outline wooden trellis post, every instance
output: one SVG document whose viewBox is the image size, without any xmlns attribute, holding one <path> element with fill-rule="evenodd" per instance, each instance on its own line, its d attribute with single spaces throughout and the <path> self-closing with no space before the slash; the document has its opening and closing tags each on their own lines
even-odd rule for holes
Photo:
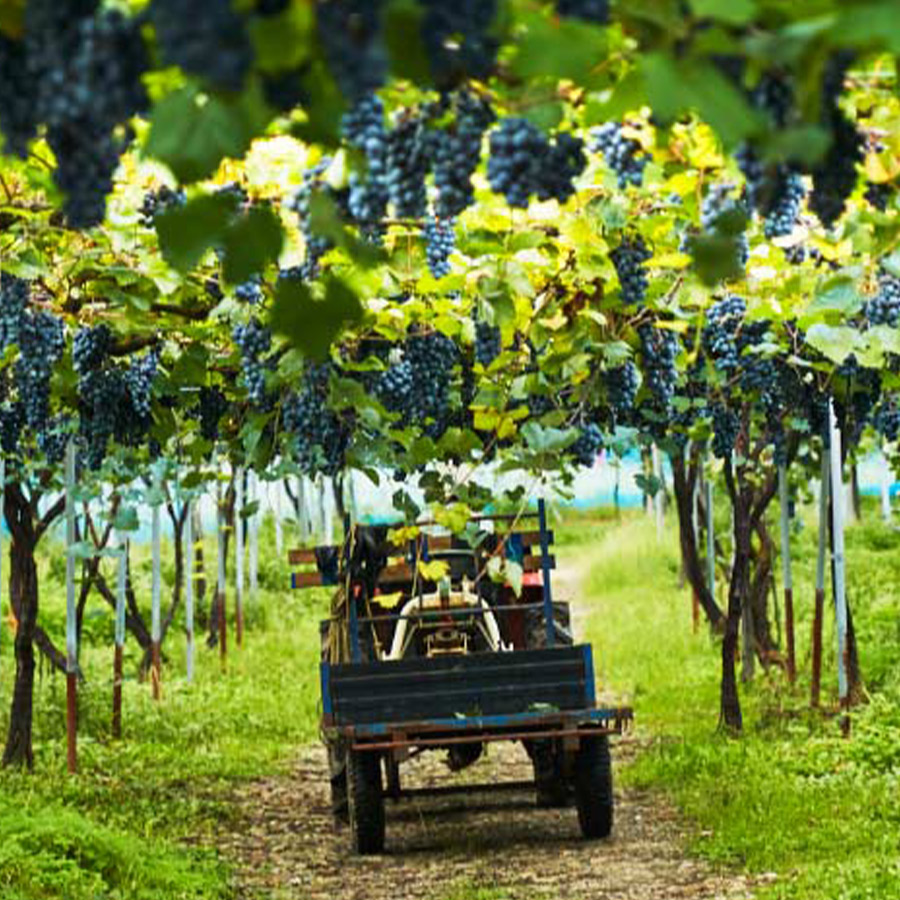
<svg viewBox="0 0 900 900">
<path fill-rule="evenodd" d="M 787 658 L 787 673 L 789 681 L 794 682 L 796 675 L 794 620 L 790 536 L 788 484 L 786 466 L 780 465 L 778 469 L 778 478 L 780 513 L 780 528 L 784 599 L 785 605 L 785 623 Z"/>
<path fill-rule="evenodd" d="M 74 440 L 70 439 L 66 447 L 65 460 L 65 504 L 66 526 L 66 619 L 67 733 L 67 754 L 68 772 L 73 773 L 77 772 L 77 682 L 78 660 L 76 604 L 75 593 L 75 582 L 76 508 L 75 504 L 76 474 L 76 450 Z"/>
<path fill-rule="evenodd" d="M 112 733 L 114 738 L 122 738 L 122 690 L 124 645 L 126 629 L 126 597 L 127 575 L 128 547 L 127 539 L 119 535 L 119 552 L 117 572 L 117 582 L 115 616 L 113 692 Z"/>
<path fill-rule="evenodd" d="M 152 579 L 151 600 L 151 674 L 152 694 L 155 701 L 161 699 L 161 518 L 160 513 L 162 482 L 160 469 L 157 464 L 153 480 L 153 501 L 151 508 Z"/>
<path fill-rule="evenodd" d="M 235 510 L 234 514 L 235 578 L 235 634 L 237 647 L 241 647 L 243 642 L 243 610 L 244 588 L 244 519 L 243 514 L 245 505 L 244 488 L 244 480 L 245 472 L 244 468 L 239 466 L 235 472 Z"/>
<path fill-rule="evenodd" d="M 849 727 L 849 718 L 845 715 L 849 705 L 849 683 L 847 669 L 847 613 L 845 583 L 845 548 L 844 533 L 845 511 L 841 450 L 841 435 L 837 423 L 833 400 L 829 405 L 830 454 L 830 468 L 832 495 L 832 556 L 835 610 L 835 619 L 837 635 L 838 671 L 840 704 L 844 714 L 842 721 L 842 729 L 846 732 Z"/>
</svg>

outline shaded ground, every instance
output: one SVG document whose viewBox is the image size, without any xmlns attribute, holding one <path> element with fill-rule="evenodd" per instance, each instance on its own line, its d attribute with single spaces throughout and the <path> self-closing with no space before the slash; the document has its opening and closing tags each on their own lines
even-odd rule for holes
<svg viewBox="0 0 900 900">
<path fill-rule="evenodd" d="M 567 898 L 622 900 L 750 899 L 752 886 L 746 878 L 722 874 L 685 855 L 682 824 L 675 813 L 657 797 L 633 791 L 616 792 L 616 822 L 611 840 L 588 843 L 581 838 L 575 809 L 549 810 L 536 808 L 531 789 L 387 801 L 387 842 L 384 856 L 361 858 L 351 855 L 348 829 L 334 826 L 329 804 L 326 759 L 321 747 L 303 747 L 292 775 L 264 780 L 246 786 L 235 797 L 239 821 L 218 839 L 220 846 L 236 864 L 238 896 L 243 900 L 319 900 L 380 900 L 386 898 L 445 900 L 552 900 Z M 404 788 L 429 787 L 454 782 L 481 784 L 531 779 L 531 765 L 521 745 L 494 744 L 483 759 L 463 773 L 451 774 L 438 753 L 426 754 L 403 766 Z M 554 579 L 554 597 L 572 602 L 575 638 L 582 634 L 586 610 L 577 602 L 592 559 L 570 557 Z M 613 743 L 613 759 L 619 764 L 639 749 L 632 738 Z"/>
<path fill-rule="evenodd" d="M 348 831 L 334 827 L 328 802 L 325 756 L 317 746 L 304 749 L 293 774 L 248 785 L 236 798 L 240 813 L 238 826 L 220 839 L 225 852 L 238 862 L 239 897 L 246 900 L 269 897 L 368 900 L 399 898 L 604 898 L 646 900 L 680 900 L 684 898 L 746 898 L 751 895 L 746 879 L 722 876 L 683 855 L 677 817 L 656 798 L 633 792 L 618 793 L 614 837 L 608 841 L 586 842 L 580 838 L 575 809 L 553 810 L 536 809 L 530 790 L 388 801 L 387 850 L 384 856 L 361 859 L 350 854 Z M 489 757 L 459 775 L 451 775 L 437 753 L 420 757 L 406 766 L 406 787 L 431 786 L 454 779 L 478 783 L 529 778 L 531 767 L 521 747 L 507 744 L 491 746 Z"/>
</svg>

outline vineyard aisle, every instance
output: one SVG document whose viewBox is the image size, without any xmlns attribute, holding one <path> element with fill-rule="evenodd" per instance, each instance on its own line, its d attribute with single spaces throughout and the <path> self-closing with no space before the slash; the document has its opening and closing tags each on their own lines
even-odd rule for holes
<svg viewBox="0 0 900 900">
<path fill-rule="evenodd" d="M 566 897 L 678 900 L 689 898 L 752 898 L 750 880 L 713 869 L 686 853 L 686 827 L 671 806 L 652 794 L 618 785 L 615 832 L 612 840 L 593 843 L 581 840 L 574 810 L 535 810 L 532 792 L 404 800 L 399 806 L 388 801 L 387 854 L 363 859 L 350 854 L 347 830 L 333 828 L 329 804 L 325 755 L 319 745 L 306 745 L 290 774 L 258 780 L 236 791 L 237 815 L 216 841 L 236 866 L 237 896 L 243 900 L 268 897 L 367 900 L 375 896 L 445 900 L 554 900 Z M 596 590 L 598 572 L 621 561 L 605 558 L 634 543 L 635 529 L 643 536 L 642 522 L 609 528 L 607 537 L 560 546 L 556 596 L 575 604 L 576 639 L 588 636 L 597 643 L 608 604 L 619 604 L 631 590 L 652 590 L 654 576 L 660 575 L 659 596 L 672 595 L 674 583 L 666 566 L 630 565 L 631 583 L 611 581 L 608 592 Z M 450 778 L 479 783 L 530 778 L 530 764 L 520 746 L 502 744 L 491 747 L 487 758 L 459 775 L 450 775 L 439 755 L 422 756 L 404 768 L 406 787 L 421 787 L 447 783 Z M 643 728 L 636 735 L 618 743 L 615 752 L 619 775 L 652 734 Z M 607 632 L 600 644 L 605 649 L 616 636 Z M 685 623 L 689 628 L 691 611 L 687 605 Z"/>
</svg>

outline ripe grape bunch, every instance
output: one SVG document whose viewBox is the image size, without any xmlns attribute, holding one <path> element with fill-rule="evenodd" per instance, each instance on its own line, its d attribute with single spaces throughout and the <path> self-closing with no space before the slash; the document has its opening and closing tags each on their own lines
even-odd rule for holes
<svg viewBox="0 0 900 900">
<path fill-rule="evenodd" d="M 260 276 L 252 276 L 249 280 L 237 285 L 234 290 L 234 296 L 239 302 L 251 305 L 257 305 L 261 303 L 263 299 L 262 280 Z"/>
<path fill-rule="evenodd" d="M 487 369 L 500 353 L 502 349 L 501 331 L 499 327 L 482 320 L 475 323 L 475 360 Z"/>
<path fill-rule="evenodd" d="M 492 27 L 497 14 L 497 0 L 417 0 L 426 11 L 422 21 L 422 37 L 434 81 L 442 88 L 455 85 L 468 78 L 485 81 L 493 70 L 499 45 L 492 33 Z"/>
<path fill-rule="evenodd" d="M 15 381 L 20 399 L 23 405 L 26 422 L 36 433 L 46 429 L 50 413 L 50 385 L 53 367 L 62 356 L 65 345 L 63 322 L 47 310 L 27 310 L 23 315 L 20 323 L 18 341 L 19 353 L 14 366 Z"/>
<path fill-rule="evenodd" d="M 174 189 L 164 185 L 157 189 L 146 193 L 140 209 L 141 223 L 148 227 L 152 227 L 157 215 L 170 209 L 186 205 L 186 196 L 184 190 L 180 188 Z"/>
<path fill-rule="evenodd" d="M 228 404 L 225 396 L 220 389 L 214 386 L 202 386 L 199 392 L 198 409 L 201 437 L 210 442 L 215 442 L 219 436 L 219 422 L 228 409 Z"/>
<path fill-rule="evenodd" d="M 610 256 L 620 282 L 622 299 L 623 303 L 630 306 L 641 306 L 644 302 L 648 284 L 648 276 L 644 264 L 653 255 L 640 235 L 624 237 L 618 246 L 610 252 Z"/>
<path fill-rule="evenodd" d="M 32 0 L 25 9 L 25 50 L 29 75 L 38 87 L 35 110 L 36 118 L 47 125 L 46 138 L 57 159 L 53 179 L 66 196 L 64 208 L 69 224 L 80 229 L 100 223 L 105 215 L 105 200 L 112 187 L 112 177 L 128 138 L 117 133 L 118 127 L 148 107 L 148 96 L 140 78 L 148 67 L 148 57 L 138 22 L 114 10 L 97 11 L 95 3 L 80 4 L 77 8 L 50 0 Z"/>
<path fill-rule="evenodd" d="M 629 420 L 634 410 L 635 402 L 639 386 L 638 371 L 633 362 L 627 361 L 623 365 L 607 370 L 604 374 L 603 379 L 606 390 L 609 406 L 616 421 L 625 422 Z"/>
<path fill-rule="evenodd" d="M 0 129 L 5 139 L 5 151 L 23 158 L 27 155 L 29 142 L 34 136 L 37 129 L 35 93 L 39 84 L 29 76 L 26 47 L 23 41 L 13 40 L 0 32 Z"/>
<path fill-rule="evenodd" d="M 234 9 L 231 0 L 204 0 L 202 10 L 187 11 L 182 0 L 152 0 L 149 11 L 163 59 L 170 65 L 177 65 L 187 73 L 200 77 L 214 87 L 235 92 L 242 87 L 253 63 L 254 55 L 248 29 L 248 20 Z"/>
<path fill-rule="evenodd" d="M 603 439 L 600 427 L 595 422 L 589 422 L 581 427 L 577 439 L 569 446 L 568 451 L 579 464 L 586 467 L 592 467 L 597 456 L 603 447 Z"/>
<path fill-rule="evenodd" d="M 75 370 L 80 374 L 99 367 L 106 361 L 114 343 L 113 334 L 109 326 L 104 323 L 91 327 L 82 327 L 75 335 L 73 341 L 73 362 Z"/>
<path fill-rule="evenodd" d="M 251 404 L 264 407 L 267 397 L 266 393 L 265 374 L 266 365 L 263 357 L 271 349 L 271 332 L 256 319 L 252 318 L 247 324 L 237 325 L 233 331 L 233 339 L 241 354 L 244 381 Z"/>
<path fill-rule="evenodd" d="M 619 187 L 624 189 L 629 185 L 640 187 L 644 170 L 651 157 L 643 151 L 639 142 L 624 135 L 622 126 L 615 122 L 608 122 L 590 131 L 591 140 L 590 147 L 591 151 L 601 153 L 607 166 L 617 174 Z"/>
<path fill-rule="evenodd" d="M 521 118 L 509 117 L 502 120 L 498 129 L 492 132 L 489 145 L 488 180 L 493 191 L 504 195 L 508 205 L 519 208 L 526 208 L 532 195 L 537 195 L 540 200 L 556 199 L 563 204 L 574 192 L 574 180 L 583 170 L 587 161 L 581 140 L 567 133 L 560 133 L 552 143 L 533 123 Z"/>
<path fill-rule="evenodd" d="M 290 394 L 284 403 L 283 410 L 285 428 L 293 436 L 293 449 L 298 462 L 307 473 L 314 475 L 320 472 L 327 475 L 332 475 L 344 468 L 344 459 L 349 441 L 349 430 L 327 404 L 330 378 L 334 368 L 332 363 L 312 364 L 305 373 L 301 389 Z"/>
<path fill-rule="evenodd" d="M 863 140 L 856 127 L 847 117 L 838 104 L 843 88 L 845 72 L 850 60 L 844 52 L 836 54 L 826 67 L 822 90 L 822 124 L 830 133 L 831 141 L 824 157 L 812 172 L 813 188 L 809 201 L 809 207 L 826 227 L 831 227 L 843 213 L 847 199 L 855 188 L 858 176 L 857 166 L 864 158 Z"/>
<path fill-rule="evenodd" d="M 729 377 L 736 372 L 740 364 L 740 355 L 737 338 L 746 313 L 746 303 L 740 296 L 730 295 L 713 303 L 707 312 L 706 319 L 702 334 L 702 345 L 705 352 L 715 367 Z"/>
<path fill-rule="evenodd" d="M 361 98 L 342 118 L 342 129 L 344 137 L 348 144 L 362 152 L 366 162 L 366 176 L 352 171 L 349 183 L 349 211 L 354 220 L 359 224 L 364 235 L 374 238 L 380 235 L 383 229 L 382 222 L 386 215 L 389 197 L 388 180 L 388 136 L 384 122 L 384 109 L 381 99 L 373 94 Z"/>
<path fill-rule="evenodd" d="M 896 328 L 900 323 L 900 279 L 884 271 L 880 276 L 877 294 L 865 303 L 863 309 L 864 318 L 871 326 L 886 325 Z"/>
<path fill-rule="evenodd" d="M 430 215 L 422 230 L 426 243 L 426 257 L 429 269 L 434 277 L 440 279 L 449 274 L 451 270 L 449 259 L 455 248 L 455 233 L 453 221 L 439 220 Z"/>
<path fill-rule="evenodd" d="M 471 179 L 480 161 L 483 135 L 495 119 L 492 107 L 484 100 L 469 90 L 460 90 L 455 97 L 455 121 L 452 126 L 431 129 L 427 134 L 428 148 L 436 192 L 435 209 L 437 215 L 442 218 L 455 218 L 472 204 L 475 195 Z"/>
<path fill-rule="evenodd" d="M 740 431 L 740 421 L 737 415 L 726 406 L 720 403 L 716 403 L 711 406 L 713 433 L 712 449 L 715 456 L 721 459 L 729 459 Z"/>
<path fill-rule="evenodd" d="M 382 24 L 381 19 L 383 0 L 316 0 L 315 5 L 317 35 L 330 70 L 347 100 L 354 101 L 378 89 L 384 82 L 387 70 L 387 55 L 382 39 Z"/>
<path fill-rule="evenodd" d="M 4 272 L 0 274 L 0 348 L 5 349 L 10 346 L 18 343 L 20 325 L 30 294 L 28 282 Z"/>
<path fill-rule="evenodd" d="M 557 0 L 556 9 L 559 16 L 577 18 L 590 23 L 604 25 L 609 23 L 609 0 Z"/>
<path fill-rule="evenodd" d="M 300 188 L 296 192 L 290 205 L 298 217 L 301 234 L 304 240 L 305 258 L 301 270 L 301 277 L 310 281 L 320 274 L 320 258 L 333 247 L 333 242 L 327 237 L 317 234 L 312 228 L 311 201 L 318 192 L 330 195 L 332 190 L 323 177 L 331 161 L 327 158 L 305 172 Z"/>
<path fill-rule="evenodd" d="M 433 420 L 425 429 L 433 438 L 443 431 L 449 411 L 450 392 L 452 371 L 459 359 L 459 353 L 453 341 L 442 333 L 435 331 L 423 335 L 415 334 L 408 337 L 405 346 L 405 359 L 410 362 L 412 381 L 412 390 L 410 396 L 409 418 L 413 421 L 423 422 L 428 419 Z"/>
<path fill-rule="evenodd" d="M 397 217 L 421 218 L 425 214 L 427 202 L 426 181 L 429 165 L 427 135 L 420 115 L 407 115 L 398 120 L 387 136 L 386 159 L 386 182 L 388 197 Z"/>
<path fill-rule="evenodd" d="M 654 401 L 658 412 L 667 413 L 674 397 L 677 380 L 676 360 L 680 349 L 680 344 L 675 333 L 667 328 L 658 328 L 648 323 L 638 326 L 638 333 L 644 365 L 643 369 L 646 387 Z"/>
</svg>

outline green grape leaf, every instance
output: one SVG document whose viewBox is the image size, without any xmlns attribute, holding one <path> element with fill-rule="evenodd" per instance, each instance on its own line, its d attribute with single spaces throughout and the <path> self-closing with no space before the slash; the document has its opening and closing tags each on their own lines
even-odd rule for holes
<svg viewBox="0 0 900 900">
<path fill-rule="evenodd" d="M 244 215 L 231 224 L 224 235 L 224 251 L 223 276 L 228 283 L 237 284 L 247 281 L 250 277 L 261 272 L 268 263 L 277 261 L 282 249 L 284 238 L 281 222 L 277 215 L 267 206 L 254 206 Z"/>
<path fill-rule="evenodd" d="M 234 97 L 200 94 L 195 87 L 186 87 L 160 100 L 154 108 L 145 152 L 165 163 L 181 183 L 190 183 L 213 175 L 224 157 L 241 158 L 249 147 L 253 138 L 264 128 L 263 108 L 257 92 L 249 91 Z"/>
<path fill-rule="evenodd" d="M 221 193 L 212 195 L 204 195 L 193 199 L 183 206 L 170 208 L 155 216 L 155 224 L 163 257 L 169 265 L 181 272 L 187 272 L 196 266 L 211 247 L 222 243 L 229 221 L 236 209 L 236 199 L 229 194 Z"/>
<path fill-rule="evenodd" d="M 315 299 L 307 286 L 295 279 L 282 279 L 277 288 L 271 315 L 271 327 L 274 332 L 284 335 L 293 346 L 306 356 L 318 360 L 325 359 L 334 340 L 345 325 L 358 321 L 362 315 L 362 307 L 358 298 L 349 286 L 335 277 L 330 277 L 326 280 L 325 299 Z"/>
</svg>

